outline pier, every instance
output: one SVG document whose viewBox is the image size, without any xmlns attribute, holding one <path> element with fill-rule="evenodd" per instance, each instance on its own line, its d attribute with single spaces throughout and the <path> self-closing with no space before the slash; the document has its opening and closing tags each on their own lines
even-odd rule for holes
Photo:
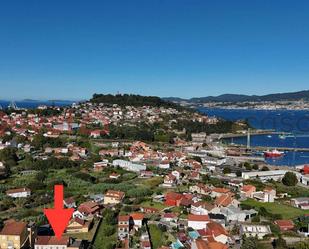
<svg viewBox="0 0 309 249">
<path fill-rule="evenodd" d="M 279 132 L 272 130 L 264 130 L 262 131 L 250 131 L 250 136 L 263 135 L 290 135 L 290 133 L 284 132 Z M 246 137 L 248 134 L 248 132 L 243 132 L 245 133 L 235 133 L 219 134 L 221 135 L 215 134 L 217 135 L 212 137 L 218 139 L 224 139 L 233 138 L 242 137 Z"/>
<path fill-rule="evenodd" d="M 300 152 L 309 152 L 309 148 L 303 148 L 285 147 L 281 147 L 263 146 L 252 146 L 251 145 L 250 150 L 255 151 L 262 151 L 278 149 L 276 150 L 281 151 L 290 151 L 295 152 L 293 151 Z M 233 145 L 234 149 L 236 147 L 246 149 L 246 145 Z"/>
</svg>

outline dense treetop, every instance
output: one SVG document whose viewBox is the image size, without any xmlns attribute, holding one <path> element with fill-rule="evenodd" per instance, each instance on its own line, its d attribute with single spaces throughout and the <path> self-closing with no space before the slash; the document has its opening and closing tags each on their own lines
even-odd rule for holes
<svg viewBox="0 0 309 249">
<path fill-rule="evenodd" d="M 178 109 L 182 108 L 179 105 L 166 101 L 158 97 L 154 96 L 145 96 L 130 94 L 118 94 L 114 95 L 110 94 L 105 95 L 103 94 L 94 94 L 91 100 L 90 101 L 94 103 L 116 104 L 117 104 L 121 106 L 143 106 L 164 107 L 169 107 Z"/>
</svg>

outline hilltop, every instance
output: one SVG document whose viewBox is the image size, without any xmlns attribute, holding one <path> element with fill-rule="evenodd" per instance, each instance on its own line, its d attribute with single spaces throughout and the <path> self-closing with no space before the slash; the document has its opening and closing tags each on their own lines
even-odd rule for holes
<svg viewBox="0 0 309 249">
<path fill-rule="evenodd" d="M 174 108 L 178 109 L 181 108 L 180 106 L 167 100 L 165 100 L 159 97 L 153 96 L 145 96 L 130 94 L 118 94 L 114 95 L 110 94 L 94 94 L 92 98 L 91 97 L 90 102 L 94 103 L 115 104 L 122 106 L 128 106 L 128 105 L 137 107 L 141 106 L 145 106 Z"/>
</svg>

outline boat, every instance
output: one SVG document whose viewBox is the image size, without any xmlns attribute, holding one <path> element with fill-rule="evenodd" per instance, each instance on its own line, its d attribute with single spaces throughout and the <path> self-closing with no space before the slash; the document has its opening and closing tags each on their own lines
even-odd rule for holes
<svg viewBox="0 0 309 249">
<path fill-rule="evenodd" d="M 279 136 L 280 139 L 285 139 L 286 137 L 286 135 L 282 134 L 280 135 Z"/>
<path fill-rule="evenodd" d="M 266 136 L 269 138 L 272 138 L 272 136 L 270 135 Z"/>
<path fill-rule="evenodd" d="M 284 155 L 284 152 L 281 152 L 275 149 L 276 150 L 273 150 L 269 151 L 271 150 L 264 151 L 264 157 L 268 158 L 279 157 L 280 157 Z"/>
</svg>

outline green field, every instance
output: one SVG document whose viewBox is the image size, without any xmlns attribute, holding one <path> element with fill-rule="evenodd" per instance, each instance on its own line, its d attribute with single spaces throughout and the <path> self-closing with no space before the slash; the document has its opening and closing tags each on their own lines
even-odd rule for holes
<svg viewBox="0 0 309 249">
<path fill-rule="evenodd" d="M 155 208 L 159 210 L 161 210 L 165 208 L 166 208 L 166 206 L 159 202 L 155 202 L 148 200 L 143 202 L 139 205 L 143 207 L 148 207 Z"/>
<path fill-rule="evenodd" d="M 117 241 L 117 232 L 116 232 L 112 235 L 107 237 L 104 233 L 104 227 L 108 225 L 103 221 L 102 221 L 99 227 L 94 241 L 94 245 L 96 249 L 108 249 L 113 248 Z"/>
<path fill-rule="evenodd" d="M 244 204 L 256 209 L 257 210 L 262 207 L 264 207 L 269 213 L 273 214 L 277 214 L 281 215 L 283 219 L 292 219 L 305 214 L 309 214 L 309 210 L 302 210 L 285 204 L 277 203 L 279 202 L 269 203 L 264 203 L 256 201 L 252 199 L 248 199 L 245 201 L 241 202 L 241 204 Z"/>
</svg>

